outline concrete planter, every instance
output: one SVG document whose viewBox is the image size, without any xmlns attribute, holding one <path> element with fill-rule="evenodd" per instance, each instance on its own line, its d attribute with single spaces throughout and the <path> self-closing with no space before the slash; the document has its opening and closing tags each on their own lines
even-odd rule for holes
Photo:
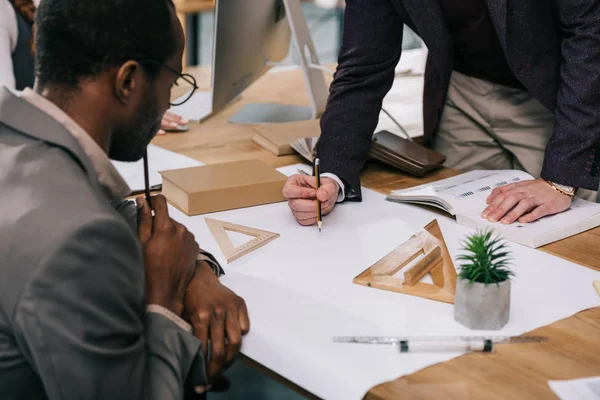
<svg viewBox="0 0 600 400">
<path fill-rule="evenodd" d="M 491 284 L 486 286 L 482 283 L 471 283 L 467 280 L 461 279 L 457 279 L 454 308 L 454 317 L 456 321 L 471 329 L 484 330 L 499 330 L 508 322 L 510 307 L 510 280 L 505 281 L 497 285 Z"/>
</svg>

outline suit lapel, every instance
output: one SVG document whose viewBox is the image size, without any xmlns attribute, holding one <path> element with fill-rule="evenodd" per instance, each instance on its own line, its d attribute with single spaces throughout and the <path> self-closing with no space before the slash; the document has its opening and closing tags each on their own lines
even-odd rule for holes
<svg viewBox="0 0 600 400">
<path fill-rule="evenodd" d="M 76 139 L 69 131 L 54 119 L 25 100 L 20 98 L 11 92 L 6 88 L 0 88 L 0 123 L 4 124 L 23 134 L 53 145 L 61 148 L 69 153 L 80 166 L 88 177 L 95 187 L 99 187 L 95 171 L 89 159 Z"/>
<path fill-rule="evenodd" d="M 443 83 L 447 85 L 453 66 L 453 46 L 448 28 L 440 6 L 438 0 L 393 0 L 393 2 L 398 2 L 404 7 L 414 26 L 414 30 L 424 41 L 428 49 L 431 58 L 439 73 Z M 395 4 L 398 8 L 400 4 Z"/>
<path fill-rule="evenodd" d="M 491 17 L 493 23 L 501 45 L 506 53 L 506 39 L 507 25 L 506 27 L 507 19 L 507 12 L 508 0 L 486 0 Z"/>
</svg>

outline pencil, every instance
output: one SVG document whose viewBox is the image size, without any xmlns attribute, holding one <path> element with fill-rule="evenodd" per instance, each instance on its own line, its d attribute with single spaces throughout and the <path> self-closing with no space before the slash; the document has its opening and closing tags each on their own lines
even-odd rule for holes
<svg viewBox="0 0 600 400">
<path fill-rule="evenodd" d="M 145 152 L 143 158 L 144 170 L 145 190 L 145 196 L 149 206 L 152 210 L 152 206 L 150 200 L 149 176 L 148 167 L 148 163 L 147 152 Z"/>
<path fill-rule="evenodd" d="M 320 186 L 320 174 L 319 167 L 320 163 L 318 158 L 316 158 L 315 161 L 314 171 L 316 179 L 316 188 L 317 192 Z M 319 230 L 320 233 L 322 229 L 322 220 L 321 207 L 321 203 L 317 197 L 316 201 L 317 207 L 317 223 Z"/>
</svg>

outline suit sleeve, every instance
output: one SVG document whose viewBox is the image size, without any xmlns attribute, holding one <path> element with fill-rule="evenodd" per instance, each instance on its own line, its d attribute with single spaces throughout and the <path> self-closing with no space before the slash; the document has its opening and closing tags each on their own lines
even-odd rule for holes
<svg viewBox="0 0 600 400">
<path fill-rule="evenodd" d="M 317 145 L 317 153 L 320 159 L 322 173 L 334 173 L 345 183 L 347 199 L 361 200 L 360 171 L 364 166 L 371 143 L 371 139 L 377 124 L 382 105 L 383 99 L 392 86 L 394 77 L 394 69 L 399 60 L 402 46 L 403 24 L 389 0 L 346 0 L 343 40 L 337 68 L 330 90 L 327 107 L 321 119 L 321 136 Z"/>
<path fill-rule="evenodd" d="M 555 110 L 555 131 L 548 143 L 541 177 L 555 182 L 581 188 L 597 190 L 600 167 L 600 0 L 555 0 L 562 29 L 560 74 L 560 82 Z"/>
<path fill-rule="evenodd" d="M 14 316 L 15 335 L 19 345 L 30 364 L 39 375 L 50 400 L 94 397 L 110 399 L 182 399 L 185 379 L 196 358 L 200 357 L 200 341 L 167 318 L 157 313 L 146 313 L 144 271 L 139 244 L 123 221 L 108 216 L 72 229 L 72 233 L 54 246 L 55 251 L 39 264 L 34 277 L 22 295 Z M 201 371 L 202 378 L 192 384 L 205 384 L 205 371 Z"/>
</svg>

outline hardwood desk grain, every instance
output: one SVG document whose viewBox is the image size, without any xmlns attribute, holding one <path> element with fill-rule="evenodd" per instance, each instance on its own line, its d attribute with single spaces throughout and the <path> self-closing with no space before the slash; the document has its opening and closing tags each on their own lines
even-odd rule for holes
<svg viewBox="0 0 600 400">
<path fill-rule="evenodd" d="M 201 12 L 209 11 L 213 11 L 215 6 L 215 0 L 174 0 L 174 2 L 177 12 L 185 14 L 193 14 Z"/>
<path fill-rule="evenodd" d="M 531 332 L 531 334 L 548 336 L 549 342 L 536 344 L 500 345 L 494 354 L 470 354 L 442 363 L 373 388 L 366 396 L 367 400 L 399 399 L 555 399 L 547 384 L 547 380 L 580 378 L 600 374 L 600 307 L 596 307 Z M 243 105 L 252 102 L 278 102 L 290 104 L 309 104 L 301 72 L 296 70 L 266 75 L 248 89 L 238 101 L 202 124 L 191 124 L 190 132 L 170 134 L 153 139 L 154 144 L 191 157 L 208 164 L 225 161 L 257 158 L 275 167 L 300 162 L 300 156 L 277 157 L 252 142 L 253 131 L 250 126 L 230 124 L 226 119 Z M 441 169 L 421 179 L 408 176 L 377 162 L 369 162 L 362 174 L 362 185 L 385 194 L 393 190 L 405 188 L 459 174 L 457 170 Z M 600 271 L 600 229 L 597 228 L 558 242 L 544 246 L 541 250 Z M 203 83 L 209 81 L 210 75 L 205 69 L 194 68 L 189 70 Z M 263 367 L 261 369 L 305 395 L 306 391 Z M 589 290 L 594 291 L 590 280 Z"/>
<path fill-rule="evenodd" d="M 459 399 L 463 400 L 476 399 L 504 400 L 509 399 L 557 399 L 549 387 L 546 381 L 582 378 L 600 374 L 600 308 L 596 307 L 530 332 L 531 335 L 547 336 L 550 341 L 543 343 L 517 344 L 498 345 L 495 354 L 469 354 L 444 363 L 438 364 L 388 383 L 373 388 L 365 398 L 369 400 L 394 399 Z"/>
</svg>

